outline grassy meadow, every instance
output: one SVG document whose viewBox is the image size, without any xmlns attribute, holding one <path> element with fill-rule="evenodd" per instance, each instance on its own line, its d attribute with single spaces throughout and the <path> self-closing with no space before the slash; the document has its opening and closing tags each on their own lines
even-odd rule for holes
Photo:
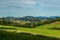
<svg viewBox="0 0 60 40">
<path fill-rule="evenodd" d="M 57 38 L 60 38 L 60 22 L 55 22 L 50 24 L 46 24 L 46 25 L 39 26 L 35 28 L 22 28 L 22 27 L 14 27 L 14 26 L 3 26 L 3 25 L 0 25 L 0 30 L 3 30 L 5 32 L 6 31 L 7 34 L 6 35 L 8 34 L 8 37 L 12 37 L 11 39 L 9 39 L 9 40 L 13 40 L 13 38 L 15 36 L 18 34 L 20 35 L 21 40 L 33 40 L 34 38 L 35 40 L 40 40 L 41 39 L 41 40 L 60 40 L 60 39 L 57 39 Z M 20 40 L 18 35 L 18 38 L 14 40 Z M 3 37 L 2 38 L 0 38 L 1 40 L 5 40 L 5 39 L 3 39 Z M 27 34 L 25 35 L 25 38 L 24 38 L 24 34 Z M 0 32 L 0 35 L 1 35 L 2 32 Z M 21 38 L 22 35 L 23 35 L 23 37 Z M 17 34 L 15 35 L 16 32 Z M 22 33 L 21 35 L 20 33 Z M 36 36 L 37 34 L 38 36 Z M 6 40 L 8 40 L 7 38 Z M 2 35 L 5 36 L 3 35 L 4 33 Z M 10 34 L 10 33 L 12 33 Z M 11 35 L 11 34 L 13 34 Z M 55 37 L 57 37 L 55 38 Z M 28 38 L 26 39 L 26 38 Z M 14 36 L 13 35 L 14 35 Z M 1 36 L 0 36 L 1 37 Z M 13 37 L 12 36 L 13 36 Z M 23 38 L 24 38 L 24 39 Z M 31 39 L 32 38 L 32 39 Z M 36 39 L 35 38 L 36 38 Z"/>
</svg>

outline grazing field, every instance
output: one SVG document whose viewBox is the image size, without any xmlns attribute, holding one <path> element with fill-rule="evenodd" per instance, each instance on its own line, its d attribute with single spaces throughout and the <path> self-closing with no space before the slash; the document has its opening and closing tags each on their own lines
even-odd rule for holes
<svg viewBox="0 0 60 40">
<path fill-rule="evenodd" d="M 3 26 L 3 25 L 0 25 L 0 30 L 6 31 L 9 32 L 13 34 L 13 31 L 14 33 L 25 33 L 27 35 L 26 33 L 28 33 L 29 34 L 30 33 L 30 38 L 31 38 L 31 34 L 34 35 L 32 38 L 35 38 L 36 37 L 37 39 L 36 40 L 40 40 L 40 39 L 38 39 L 38 37 L 36 37 L 36 35 L 40 35 L 40 36 L 43 35 L 43 37 L 41 37 L 42 39 L 41 40 L 45 40 L 45 39 L 43 39 L 43 37 L 46 37 L 46 40 L 51 40 L 52 39 L 52 40 L 55 40 L 55 39 L 52 38 L 50 39 L 47 39 L 47 38 L 49 38 L 49 37 L 56 37 L 56 38 L 60 38 L 60 23 L 59 22 L 55 22 L 55 23 L 47 24 L 42 26 L 39 26 L 35 28 L 22 28 L 22 27 L 14 27 L 14 26 Z M 26 40 L 28 40 L 28 36 Z M 60 39 L 56 39 L 56 40 L 60 40 Z M 29 39 L 29 40 L 31 40 L 31 39 Z M 13 36 L 11 35 L 11 36 Z M 25 40 L 23 39 L 23 40 Z M 1 33 L 1 32 L 0 32 Z M 1 35 L 1 34 L 0 35 Z M 21 35 L 21 34 L 20 34 Z M 23 35 L 23 34 L 22 35 Z M 16 35 L 15 35 L 16 36 Z M 1 36 L 0 36 L 1 37 Z M 35 37 L 34 37 L 35 36 Z M 11 39 L 12 40 L 12 39 Z M 22 39 L 21 39 L 22 40 Z M 33 40 L 33 39 L 32 40 Z"/>
</svg>

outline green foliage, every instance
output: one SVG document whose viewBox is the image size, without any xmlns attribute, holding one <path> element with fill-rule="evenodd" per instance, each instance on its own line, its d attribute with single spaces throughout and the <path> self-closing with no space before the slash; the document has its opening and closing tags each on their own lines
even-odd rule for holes
<svg viewBox="0 0 60 40">
<path fill-rule="evenodd" d="M 0 25 L 10 25 L 10 26 L 17 26 L 17 27 L 27 27 L 27 28 L 34 28 L 38 26 L 45 25 L 45 24 L 49 24 L 55 22 L 55 21 L 60 21 L 60 17 L 57 17 L 55 19 L 47 18 L 47 19 L 41 19 L 41 20 L 38 20 L 38 19 L 35 20 L 35 17 L 32 17 L 32 18 L 31 17 L 26 18 L 26 20 L 18 20 L 13 18 L 4 18 L 4 17 L 3 18 L 0 18 Z M 33 20 L 32 18 L 34 18 Z M 25 18 L 24 19 L 25 19 Z M 30 19 L 29 18 L 30 18 Z M 31 19 L 31 20 L 30 19 Z"/>
</svg>

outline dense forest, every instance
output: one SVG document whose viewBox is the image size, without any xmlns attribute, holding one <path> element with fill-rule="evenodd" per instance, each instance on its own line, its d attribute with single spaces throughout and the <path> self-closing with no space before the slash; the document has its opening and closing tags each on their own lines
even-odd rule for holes
<svg viewBox="0 0 60 40">
<path fill-rule="evenodd" d="M 36 17 L 30 16 L 27 16 L 23 17 L 0 17 L 0 25 L 6 25 L 10 26 L 23 27 L 32 28 L 43 25 L 55 22 L 56 21 L 60 21 L 60 17 L 56 16 L 48 17 L 40 17 L 42 16 Z"/>
</svg>

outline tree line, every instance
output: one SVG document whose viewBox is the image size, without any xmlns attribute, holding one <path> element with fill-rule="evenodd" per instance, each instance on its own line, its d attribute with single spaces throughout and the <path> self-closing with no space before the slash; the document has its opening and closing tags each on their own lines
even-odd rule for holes
<svg viewBox="0 0 60 40">
<path fill-rule="evenodd" d="M 5 25 L 9 26 L 22 27 L 32 28 L 43 25 L 55 22 L 56 21 L 60 21 L 60 17 L 57 17 L 53 19 L 52 18 L 48 18 L 44 19 L 46 18 L 42 19 L 38 19 L 40 20 L 36 19 L 36 20 L 32 18 L 29 20 L 21 20 L 20 18 L 20 20 L 13 18 L 7 18 L 4 17 L 0 18 L 0 25 Z"/>
</svg>

